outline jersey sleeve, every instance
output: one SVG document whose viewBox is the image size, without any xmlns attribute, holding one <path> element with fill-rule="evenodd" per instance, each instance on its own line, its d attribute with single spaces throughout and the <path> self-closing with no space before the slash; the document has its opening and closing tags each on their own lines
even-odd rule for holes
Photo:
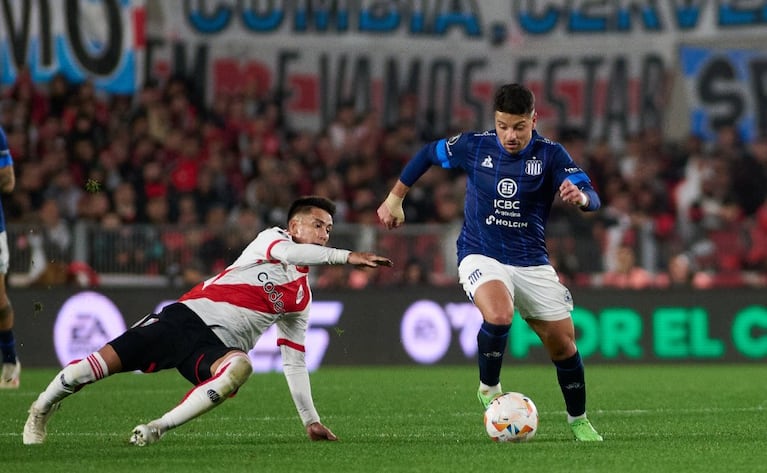
<svg viewBox="0 0 767 473">
<path fill-rule="evenodd" d="M 459 134 L 452 137 L 431 142 L 422 147 L 413 157 L 404 168 L 400 176 L 400 181 L 410 187 L 432 166 L 437 165 L 443 168 L 452 168 L 459 167 L 462 159 L 466 152 L 467 142 L 466 134 Z"/>
<path fill-rule="evenodd" d="M 274 227 L 269 229 L 262 231 L 237 260 L 234 264 L 247 264 L 254 261 L 278 261 L 289 265 L 304 266 L 340 264 L 345 264 L 348 260 L 350 250 L 322 246 L 310 244 L 302 244 L 294 242 L 290 234 L 285 229 Z"/>
<path fill-rule="evenodd" d="M 4 168 L 13 165 L 13 161 L 8 144 L 6 135 L 3 129 L 0 127 L 0 168 Z"/>
<path fill-rule="evenodd" d="M 557 145 L 557 149 L 554 154 L 554 162 L 555 188 L 558 188 L 564 180 L 569 180 L 588 196 L 589 204 L 582 209 L 590 211 L 596 210 L 602 205 L 598 195 L 594 189 L 588 176 L 574 161 L 567 151 L 561 145 Z"/>
<path fill-rule="evenodd" d="M 268 259 L 275 259 L 287 264 L 302 266 L 321 265 L 344 264 L 348 261 L 350 250 L 340 249 L 310 244 L 302 244 L 296 243 L 291 240 L 276 240 L 269 248 L 267 253 Z"/>
<path fill-rule="evenodd" d="M 303 317 L 282 319 L 277 322 L 278 332 L 278 343 L 281 353 L 284 374 L 297 411 L 304 425 L 307 426 L 314 422 L 319 422 L 320 418 L 314 404 L 308 371 L 305 360 L 305 349 L 304 342 L 307 325 L 307 319 Z"/>
</svg>

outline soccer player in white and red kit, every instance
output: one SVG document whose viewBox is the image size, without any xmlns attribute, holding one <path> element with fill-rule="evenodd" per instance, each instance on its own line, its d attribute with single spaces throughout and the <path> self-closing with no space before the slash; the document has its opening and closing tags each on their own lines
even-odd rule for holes
<svg viewBox="0 0 767 473">
<path fill-rule="evenodd" d="M 314 405 L 304 354 L 304 343 L 312 297 L 308 282 L 309 265 L 349 264 L 369 267 L 392 266 L 390 259 L 371 253 L 325 247 L 333 226 L 334 202 L 322 197 L 310 196 L 297 199 L 288 210 L 288 229 L 273 228 L 262 231 L 233 264 L 217 275 L 199 284 L 158 314 L 149 314 L 124 333 L 84 359 L 73 362 L 59 372 L 31 406 L 23 434 L 23 444 L 39 444 L 45 441 L 47 422 L 62 400 L 84 386 L 116 373 L 137 370 L 149 373 L 174 367 L 195 386 L 177 406 L 158 418 L 134 428 L 130 442 L 140 446 L 158 441 L 165 433 L 212 409 L 234 394 L 247 380 L 253 370 L 247 353 L 269 327 L 276 324 L 285 375 L 293 399 L 310 440 L 337 440 L 332 431 L 322 424 Z"/>
</svg>

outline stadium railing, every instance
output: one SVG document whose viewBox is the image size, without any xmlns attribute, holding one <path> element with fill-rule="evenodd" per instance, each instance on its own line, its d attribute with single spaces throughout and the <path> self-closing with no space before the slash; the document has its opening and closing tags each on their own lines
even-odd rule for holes
<svg viewBox="0 0 767 473">
<path fill-rule="evenodd" d="M 10 258 L 9 283 L 10 287 L 49 286 L 69 284 L 89 285 L 86 280 L 72 281 L 83 276 L 96 278 L 100 286 L 135 286 L 184 285 L 185 273 L 190 272 L 198 276 L 212 275 L 233 261 L 262 228 L 247 229 L 228 226 L 214 230 L 205 226 L 149 225 L 136 224 L 107 229 L 95 223 L 79 222 L 73 225 L 63 225 L 50 229 L 38 225 L 10 224 L 7 228 Z M 412 224 L 393 231 L 370 225 L 340 223 L 335 225 L 331 239 L 332 246 L 363 251 L 375 251 L 391 257 L 401 269 L 410 261 L 424 266 L 434 281 L 455 282 L 457 271 L 455 267 L 455 240 L 460 226 L 450 225 Z M 400 271 L 387 271 L 376 283 L 393 285 L 400 276 Z"/>
</svg>

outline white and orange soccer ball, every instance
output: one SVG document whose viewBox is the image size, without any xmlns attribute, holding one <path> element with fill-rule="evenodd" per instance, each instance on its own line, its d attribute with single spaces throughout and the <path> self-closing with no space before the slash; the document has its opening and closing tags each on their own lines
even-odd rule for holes
<svg viewBox="0 0 767 473">
<path fill-rule="evenodd" d="M 538 411 L 532 400 L 523 394 L 515 392 L 506 392 L 494 398 L 488 406 L 484 415 L 484 423 L 487 433 L 494 442 L 524 442 L 533 438 L 538 428 Z"/>
</svg>

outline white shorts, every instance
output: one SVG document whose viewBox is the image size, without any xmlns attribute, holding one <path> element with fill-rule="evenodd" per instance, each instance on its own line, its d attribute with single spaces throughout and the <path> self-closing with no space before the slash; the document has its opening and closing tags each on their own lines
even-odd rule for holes
<svg viewBox="0 0 767 473">
<path fill-rule="evenodd" d="M 7 232 L 3 230 L 0 234 L 0 274 L 4 275 L 7 274 L 9 267 L 9 250 L 7 236 Z"/>
<path fill-rule="evenodd" d="M 469 298 L 473 301 L 476 290 L 484 283 L 493 280 L 497 280 L 503 282 L 512 296 L 515 306 L 523 319 L 535 319 L 547 321 L 554 321 L 568 318 L 573 308 L 572 296 L 567 288 L 560 283 L 556 272 L 551 265 L 524 267 L 505 265 L 492 258 L 481 255 L 468 255 L 461 262 L 458 269 L 460 282 Z"/>
</svg>

